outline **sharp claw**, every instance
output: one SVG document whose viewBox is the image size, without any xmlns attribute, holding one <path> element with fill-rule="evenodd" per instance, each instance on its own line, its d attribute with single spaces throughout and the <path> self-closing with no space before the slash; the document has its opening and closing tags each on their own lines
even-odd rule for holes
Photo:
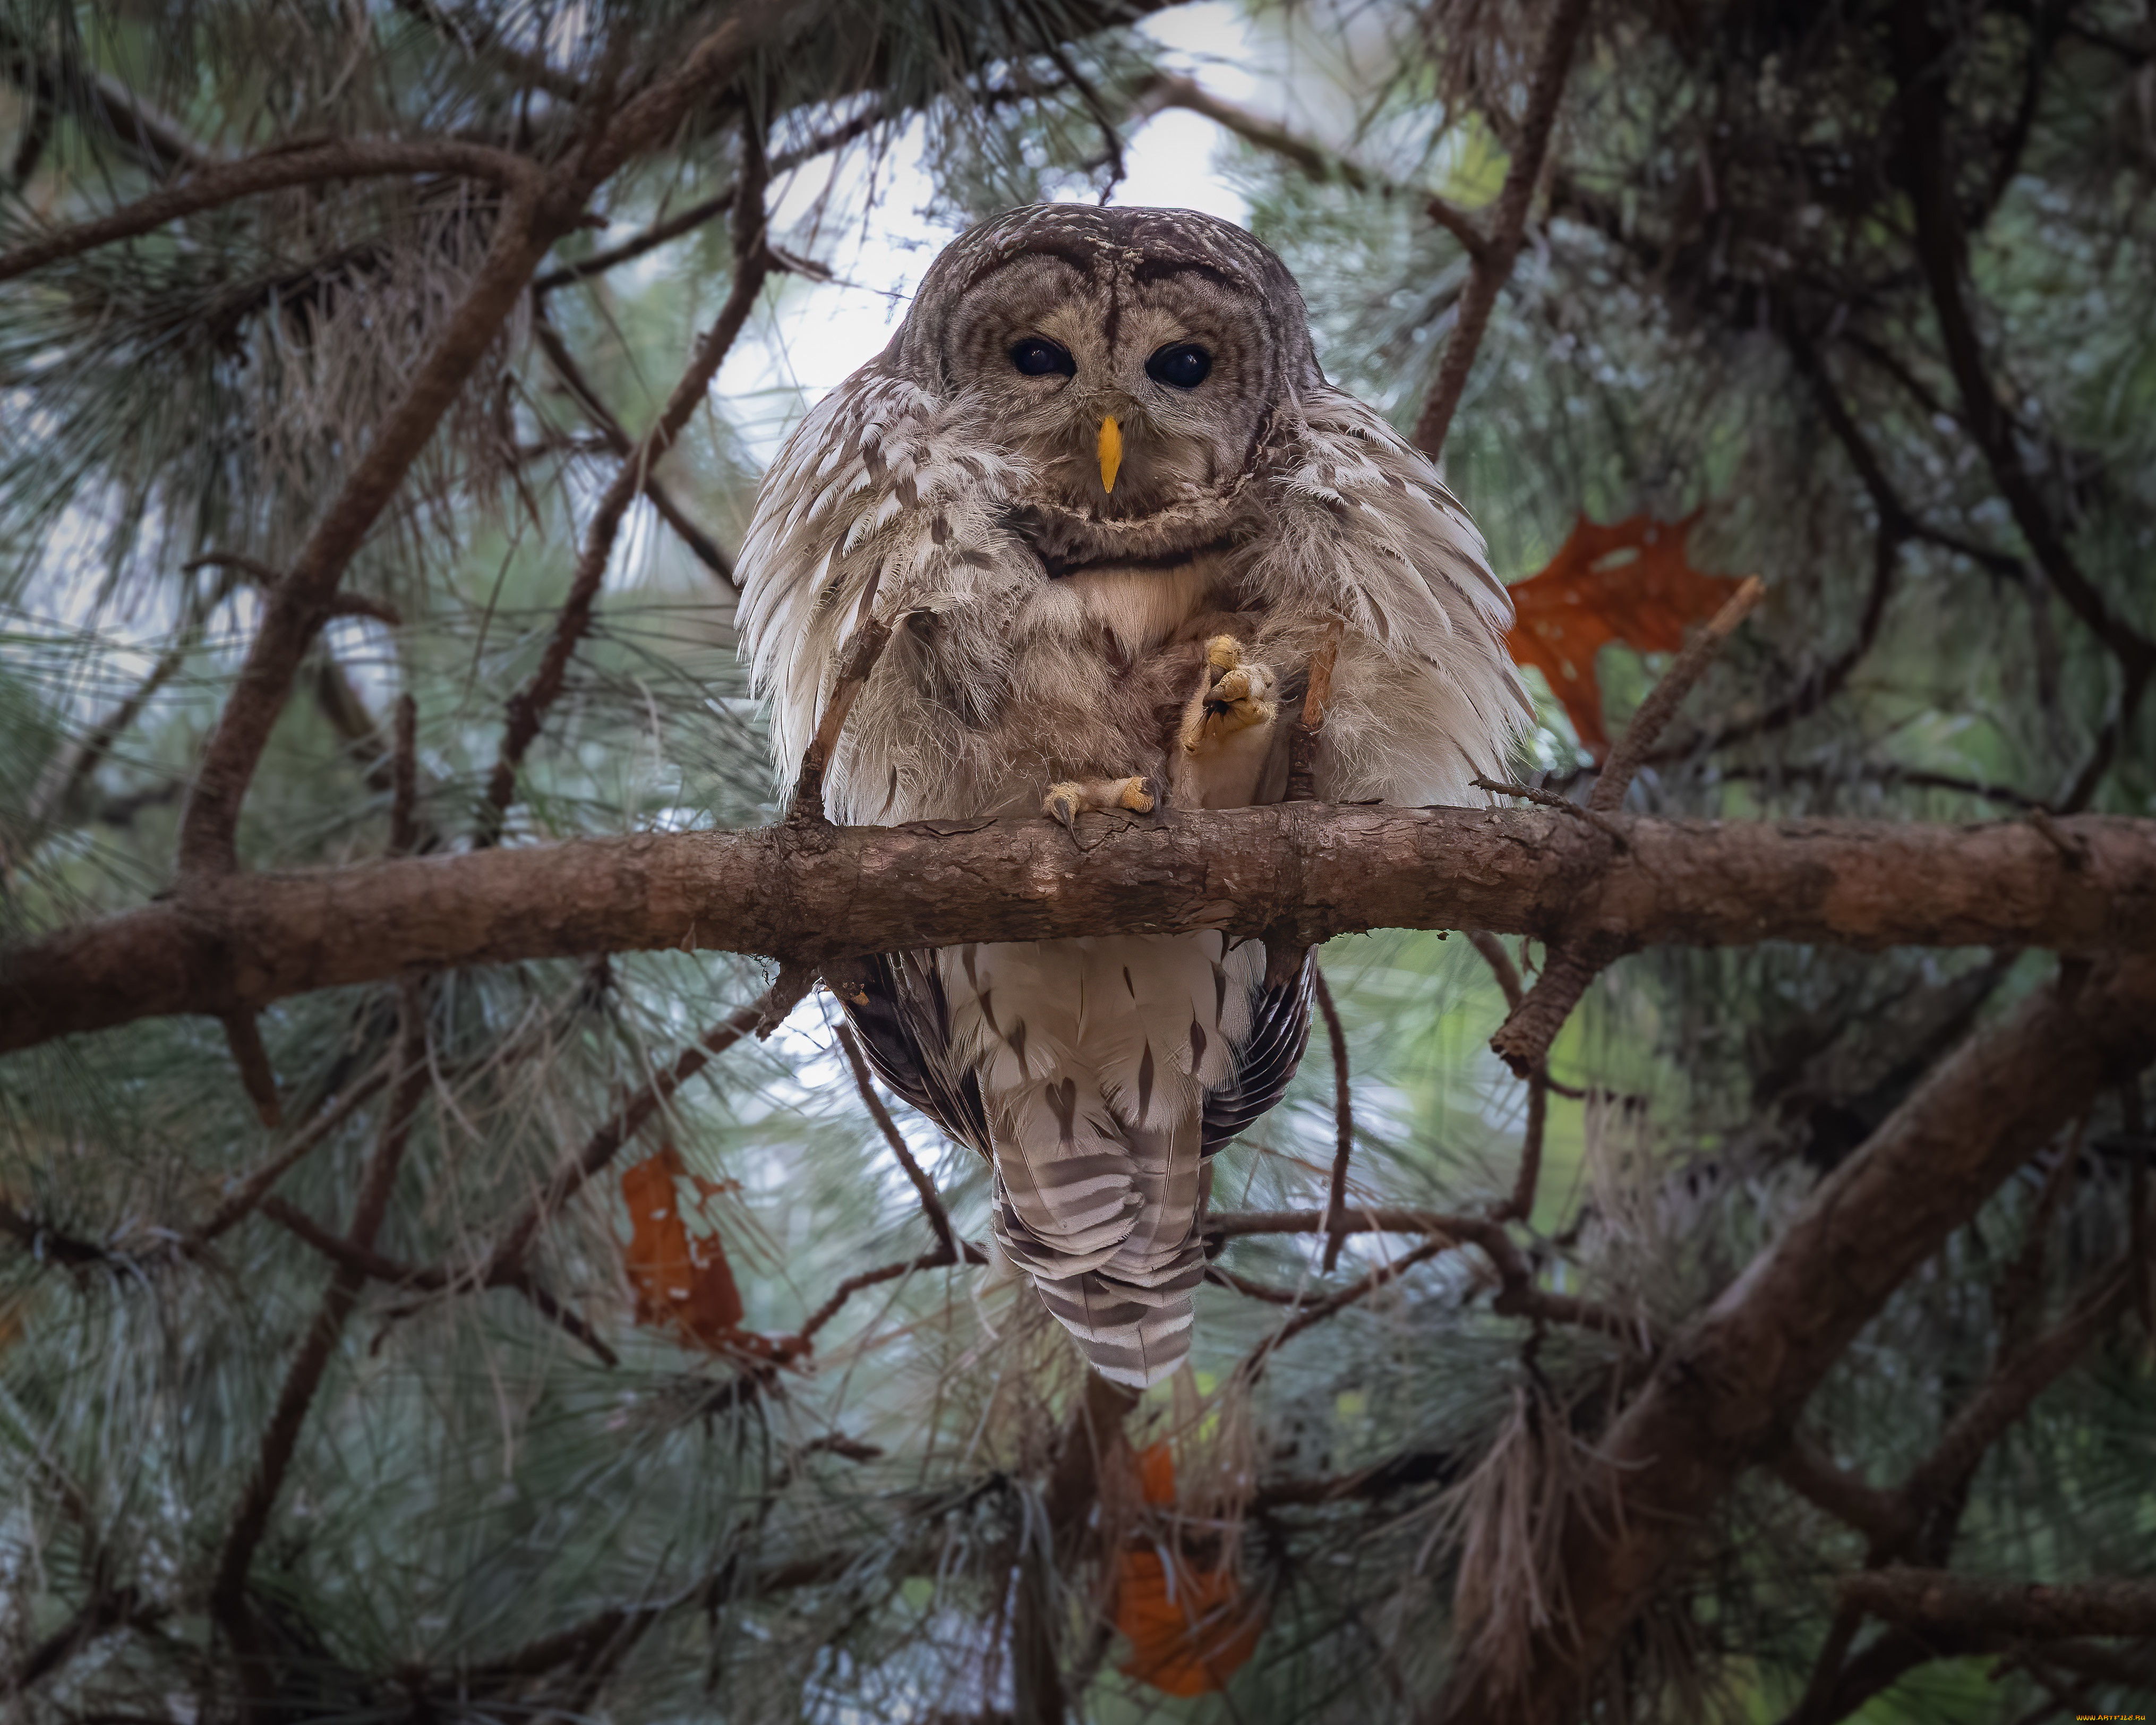
<svg viewBox="0 0 2156 1725">
<path fill-rule="evenodd" d="M 1122 807 L 1138 813 L 1150 812 L 1155 807 L 1156 800 L 1147 779 L 1141 776 L 1134 776 L 1125 782 L 1119 800 Z"/>
</svg>

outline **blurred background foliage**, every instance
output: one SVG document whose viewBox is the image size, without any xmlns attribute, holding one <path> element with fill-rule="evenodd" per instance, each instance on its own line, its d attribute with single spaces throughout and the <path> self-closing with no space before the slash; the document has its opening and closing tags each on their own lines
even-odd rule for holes
<svg viewBox="0 0 2156 1725">
<path fill-rule="evenodd" d="M 796 1334 L 844 1280 L 930 1243 L 817 997 L 690 1081 L 538 1240 L 528 1289 L 371 1286 L 308 1412 L 248 1587 L 278 1672 L 274 1706 L 249 1703 L 204 1604 L 329 1267 L 260 1209 L 212 1239 L 203 1230 L 248 1173 L 298 1146 L 278 1199 L 341 1228 L 386 1106 L 401 1010 L 424 1018 L 427 1084 L 378 1253 L 408 1266 L 482 1262 L 507 1218 L 684 1045 L 768 979 L 747 963 L 653 953 L 351 990 L 275 1009 L 263 1020 L 285 1123 L 259 1119 L 208 1020 L 154 1021 L 13 1056 L 0 1067 L 0 1683 L 37 1720 L 699 1716 L 740 1720 L 993 1719 L 1024 1707 L 1013 1625 L 1077 1364 L 1029 1293 L 929 1268 L 860 1291 L 777 1368 L 755 1339 Z M 2063 594 L 2003 494 L 1942 347 L 1897 162 L 1890 7 L 1605 0 L 1590 15 L 1527 244 L 1494 320 L 1445 449 L 1497 568 L 1518 579 L 1543 565 L 1579 516 L 1703 512 L 1702 567 L 1765 576 L 1767 608 L 1735 641 L 1633 793 L 1635 807 L 1740 818 L 2018 819 L 2031 809 L 2156 814 L 2148 671 L 2102 625 L 2156 629 L 2156 15 L 2134 0 L 1959 0 L 1939 9 L 1952 193 L 1968 233 L 1969 301 L 2015 459 L 2097 603 Z M 846 6 L 814 39 L 762 68 L 773 234 L 792 273 L 774 276 L 706 407 L 658 470 L 702 553 L 646 501 L 617 547 L 591 632 L 526 764 L 506 842 L 770 819 L 778 805 L 757 711 L 735 657 L 726 563 L 778 439 L 824 388 L 874 352 L 935 248 L 969 219 L 1047 197 L 1204 204 L 1240 216 L 1302 282 L 1328 372 L 1411 424 L 1468 269 L 1430 196 L 1479 213 L 1496 198 L 1517 131 L 1538 10 L 1509 0 L 1214 1 L 1103 28 L 1058 0 Z M 364 179 L 275 192 L 38 271 L 0 294 L 0 918 L 11 938 L 127 906 L 167 885 L 192 763 L 258 616 L 258 576 L 295 549 L 454 304 L 485 246 L 491 195 L 451 180 Z M 1523 1445 L 1562 1489 L 1561 1450 L 1593 1440 L 1636 1363 L 1618 1343 L 1489 1309 L 1488 1286 L 1460 1255 L 1436 1259 L 1261 1358 L 1278 1305 L 1209 1288 L 1194 1369 L 1137 1416 L 1142 1436 L 1171 1443 L 1190 1513 L 1225 1539 L 1269 1626 L 1224 1692 L 1182 1700 L 1127 1675 L 1109 1602 L 1089 1570 L 1055 1577 L 1068 1687 L 1084 1717 L 1321 1721 L 1410 1717 L 1450 1659 L 1466 1528 L 1485 1527 Z M 566 240 L 372 538 L 345 589 L 372 603 L 324 633 L 254 783 L 240 851 L 259 870 L 380 855 L 390 816 L 393 708 L 411 697 L 422 850 L 455 850 L 480 826 L 505 702 L 531 674 L 570 578 L 578 523 L 726 294 L 732 254 L 723 213 L 609 265 L 609 251 L 722 192 L 738 172 L 741 115 L 718 111 L 608 190 L 603 223 Z M 1801 1199 L 1968 1032 L 2049 968 L 2036 954 L 1646 953 L 1609 973 L 1556 1047 L 1547 1168 L 1532 1221 L 1514 1229 L 1546 1286 L 1592 1293 L 1657 1328 L 1717 1293 Z M 631 80 L 679 53 L 702 8 L 491 0 L 0 3 L 0 250 L 139 193 L 191 161 L 319 136 L 449 133 L 546 154 L 607 79 Z M 2126 1196 L 2148 1131 L 2138 1095 L 2097 1098 L 2072 1138 L 2036 1162 L 1862 1338 L 1806 1416 L 1819 1447 L 1881 1484 L 1917 1462 L 2011 1338 L 2126 1249 Z M 1486 1050 L 1504 997 L 1485 957 L 1459 937 L 1378 935 L 1322 954 L 1353 1050 L 1358 1199 L 1457 1211 L 1509 1191 L 1525 1094 Z M 1655 1608 L 1609 1699 L 1611 1717 L 1775 1720 L 1795 1707 L 1861 1540 L 1769 1477 L 1753 1476 Z M 2113 1327 L 1992 1452 L 1933 1531 L 1937 1561 L 2023 1577 L 2150 1574 L 2156 1532 L 2156 1378 L 2143 1313 Z M 742 1296 L 743 1340 L 719 1349 L 639 1323 L 621 1171 L 671 1145 Z M 1866 1720 L 2014 1721 L 2124 1703 L 2132 1683 L 2051 1664 L 1922 1663 L 1863 1703 Z M 1223 1154 L 1216 1209 L 1322 1204 L 1335 1129 L 1322 1034 L 1286 1103 Z M 1345 1285 L 1399 1251 L 1363 1236 L 1327 1279 L 1303 1243 L 1238 1240 L 1221 1265 L 1280 1289 Z M 987 1182 L 970 1155 L 901 1115 L 962 1235 L 984 1235 Z M 1594 770 L 1546 690 L 1525 773 L 1584 788 Z M 1600 661 L 1614 729 L 1661 669 L 1620 646 Z M 842 39 L 877 44 L 871 83 L 839 87 Z"/>
</svg>

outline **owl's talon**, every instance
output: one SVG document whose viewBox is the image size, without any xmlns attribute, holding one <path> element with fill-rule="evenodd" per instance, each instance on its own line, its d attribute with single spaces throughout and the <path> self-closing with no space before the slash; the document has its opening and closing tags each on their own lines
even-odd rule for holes
<svg viewBox="0 0 2156 1725">
<path fill-rule="evenodd" d="M 1206 645 L 1207 686 L 1191 704 L 1182 728 L 1181 742 L 1186 752 L 1194 754 L 1239 732 L 1271 722 L 1277 716 L 1277 704 L 1269 698 L 1278 682 L 1269 666 L 1246 661 L 1242 644 L 1229 635 L 1213 637 Z"/>
<path fill-rule="evenodd" d="M 1141 775 L 1114 779 L 1060 782 L 1051 785 L 1043 801 L 1042 813 L 1075 832 L 1075 818 L 1080 812 L 1122 810 L 1143 814 L 1152 811 L 1158 802 L 1149 779 Z"/>
</svg>

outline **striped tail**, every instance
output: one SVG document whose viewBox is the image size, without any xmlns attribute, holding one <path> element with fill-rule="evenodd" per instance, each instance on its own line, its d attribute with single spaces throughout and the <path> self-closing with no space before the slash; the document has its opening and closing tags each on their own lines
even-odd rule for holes
<svg viewBox="0 0 2156 1725">
<path fill-rule="evenodd" d="M 1205 1261 L 1197 1226 L 1201 1167 L 1199 1121 L 1194 1117 L 1170 1131 L 1131 1129 L 1117 1158 L 1123 1178 L 1122 1210 L 1128 1231 L 1091 1266 L 1029 1226 L 1009 1178 L 999 1176 L 995 1231 L 1008 1255 L 1028 1270 L 1047 1309 L 1072 1335 L 1094 1368 L 1113 1381 L 1144 1389 L 1163 1380 L 1181 1365 L 1190 1348 L 1196 1288 L 1203 1280 Z M 1011 1170 L 1021 1189 L 1038 1170 Z"/>
<path fill-rule="evenodd" d="M 1144 1388 L 1169 1375 L 1189 1353 L 1195 1291 L 1205 1271 L 1199 1227 L 1207 1098 L 1233 1086 L 1237 1049 L 1250 1038 L 1252 1000 L 1262 973 L 1262 952 L 1228 950 L 1224 937 L 1211 932 L 1171 937 L 1115 937 L 942 948 L 937 958 L 949 1005 L 954 1050 L 977 1080 L 995 1174 L 993 1231 L 1006 1255 L 1029 1274 L 1047 1307 L 1106 1378 Z"/>
</svg>

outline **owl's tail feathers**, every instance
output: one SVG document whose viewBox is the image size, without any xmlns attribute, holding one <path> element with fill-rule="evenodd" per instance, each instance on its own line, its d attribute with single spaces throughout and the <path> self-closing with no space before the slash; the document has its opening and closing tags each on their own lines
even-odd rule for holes
<svg viewBox="0 0 2156 1725">
<path fill-rule="evenodd" d="M 1194 1291 L 1205 1272 L 1203 1255 L 1194 1240 L 1188 1265 L 1160 1283 L 1147 1287 L 1123 1281 L 1103 1271 L 1090 1271 L 1061 1281 L 1035 1274 L 1034 1283 L 1048 1311 L 1069 1331 L 1094 1368 L 1112 1381 L 1143 1390 L 1165 1379 L 1183 1362 L 1189 1351 L 1194 1312 Z"/>
<path fill-rule="evenodd" d="M 1096 1142 L 1088 1152 L 1067 1145 L 1055 1158 L 1029 1158 L 1019 1146 L 999 1156 L 995 1231 L 1008 1255 L 1030 1274 L 1047 1307 L 1105 1377 L 1138 1388 L 1148 1387 L 1170 1374 L 1188 1353 L 1195 1290 L 1203 1279 L 1205 1262 L 1197 1222 L 1202 1169 L 1199 1122 L 1194 1115 L 1169 1129 L 1125 1128 L 1121 1143 Z"/>
</svg>

